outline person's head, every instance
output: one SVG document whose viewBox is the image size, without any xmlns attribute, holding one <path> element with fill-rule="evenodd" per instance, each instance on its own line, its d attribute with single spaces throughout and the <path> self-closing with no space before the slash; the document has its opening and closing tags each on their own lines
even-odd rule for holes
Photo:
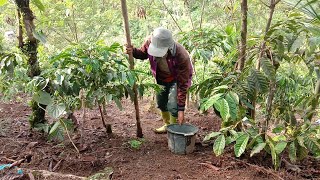
<svg viewBox="0 0 320 180">
<path fill-rule="evenodd" d="M 164 57 L 167 53 L 169 48 L 173 46 L 174 45 L 174 41 L 172 37 L 172 33 L 167 29 L 162 27 L 159 27 L 154 30 L 151 36 L 151 43 L 148 49 L 148 54 L 155 57 Z"/>
</svg>

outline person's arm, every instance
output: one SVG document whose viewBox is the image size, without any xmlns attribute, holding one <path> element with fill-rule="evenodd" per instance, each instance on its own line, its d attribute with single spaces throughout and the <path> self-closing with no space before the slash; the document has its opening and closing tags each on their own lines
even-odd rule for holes
<svg viewBox="0 0 320 180">
<path fill-rule="evenodd" d="M 141 59 L 143 60 L 148 58 L 148 54 L 147 51 L 149 46 L 151 42 L 149 38 L 148 39 L 144 41 L 144 42 L 140 48 L 133 48 L 133 57 L 137 59 Z"/>
<path fill-rule="evenodd" d="M 184 111 L 188 87 L 189 78 L 191 77 L 190 74 L 190 70 L 191 64 L 189 54 L 180 44 L 179 51 L 177 50 L 176 58 L 178 62 L 177 71 L 177 95 L 178 111 Z"/>
</svg>

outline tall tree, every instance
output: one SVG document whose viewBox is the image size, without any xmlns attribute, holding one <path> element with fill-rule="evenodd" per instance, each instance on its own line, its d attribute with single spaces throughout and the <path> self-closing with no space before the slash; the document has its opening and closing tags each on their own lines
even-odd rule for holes
<svg viewBox="0 0 320 180">
<path fill-rule="evenodd" d="M 28 58 L 28 76 L 32 78 L 36 76 L 40 75 L 41 71 L 39 65 L 39 63 L 37 57 L 37 53 L 38 41 L 35 37 L 34 35 L 35 29 L 34 20 L 35 18 L 31 9 L 30 8 L 30 1 L 28 0 L 15 0 L 15 2 L 17 6 L 17 10 L 19 21 L 19 27 L 18 31 L 19 33 L 18 37 L 19 43 L 19 47 L 22 51 Z M 32 129 L 37 123 L 42 123 L 46 121 L 45 118 L 45 110 L 46 106 L 40 104 L 40 107 L 37 102 L 33 101 L 32 102 L 32 110 L 33 112 L 29 120 L 29 122 Z M 23 40 L 23 32 L 27 33 L 26 34 L 27 38 L 25 42 Z M 23 31 L 23 26 L 25 30 L 26 31 Z"/>
</svg>

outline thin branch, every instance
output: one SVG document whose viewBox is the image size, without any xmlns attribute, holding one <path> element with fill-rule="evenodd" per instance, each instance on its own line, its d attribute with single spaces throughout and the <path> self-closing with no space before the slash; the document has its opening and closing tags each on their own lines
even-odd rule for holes
<svg viewBox="0 0 320 180">
<path fill-rule="evenodd" d="M 192 19 L 191 12 L 189 5 L 189 4 L 184 5 L 187 7 L 189 18 L 191 23 L 192 29 L 193 30 L 195 30 L 195 27 Z"/>
<path fill-rule="evenodd" d="M 75 35 L 76 41 L 78 44 L 79 40 L 78 39 L 77 26 L 75 22 L 75 17 L 74 13 L 75 15 L 74 10 L 73 8 L 72 13 L 73 20 Z"/>
<path fill-rule="evenodd" d="M 76 38 L 73 31 L 72 30 L 71 26 L 67 21 L 67 24 L 69 28 L 74 40 L 76 40 Z"/>
<path fill-rule="evenodd" d="M 269 8 L 270 8 L 270 5 L 266 4 L 263 0 L 260 0 L 260 2 Z"/>
<path fill-rule="evenodd" d="M 165 4 L 163 0 L 162 2 L 165 8 L 175 23 L 177 27 L 178 27 L 181 32 L 183 32 L 179 25 L 173 16 L 170 12 L 168 8 Z"/>
<path fill-rule="evenodd" d="M 203 17 L 205 5 L 205 1 L 207 0 L 203 0 L 202 5 L 201 15 L 200 20 L 200 28 L 199 26 L 200 30 L 202 27 Z"/>
<path fill-rule="evenodd" d="M 272 21 L 276 3 L 271 3 L 270 8 L 269 18 L 266 26 L 264 37 L 264 39 L 260 47 L 260 51 L 257 62 L 256 67 L 256 69 L 260 70 L 260 62 L 263 55 L 265 51 L 266 43 L 267 34 L 269 30 L 271 25 L 271 21 Z"/>
<path fill-rule="evenodd" d="M 282 0 L 278 0 L 274 2 L 274 5 L 276 5 Z"/>
<path fill-rule="evenodd" d="M 99 40 L 100 37 L 104 31 L 106 27 L 107 26 L 103 26 L 100 32 L 96 38 L 96 41 Z"/>
<path fill-rule="evenodd" d="M 68 137 L 72 144 L 76 150 L 79 155 L 80 153 L 80 152 L 72 140 L 72 138 L 71 138 L 68 130 L 65 123 L 63 123 L 65 122 L 61 120 L 59 121 L 63 124 L 63 128 L 64 127 Z"/>
<path fill-rule="evenodd" d="M 73 41 L 64 36 L 60 33 L 59 32 L 52 28 L 50 29 L 52 30 L 57 34 L 61 36 L 63 38 L 70 43 L 73 43 Z"/>
</svg>

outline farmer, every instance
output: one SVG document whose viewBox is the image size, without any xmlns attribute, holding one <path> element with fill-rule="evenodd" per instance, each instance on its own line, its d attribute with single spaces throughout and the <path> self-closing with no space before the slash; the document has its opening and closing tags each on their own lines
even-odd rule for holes
<svg viewBox="0 0 320 180">
<path fill-rule="evenodd" d="M 155 29 L 151 35 L 146 40 L 140 48 L 136 48 L 128 46 L 126 48 L 126 54 L 133 53 L 133 57 L 137 59 L 149 59 L 151 71 L 156 80 L 157 84 L 161 85 L 165 88 L 161 92 L 157 93 L 157 103 L 158 107 L 161 111 L 161 114 L 164 124 L 163 126 L 154 130 L 157 133 L 165 133 L 168 124 L 176 123 L 178 118 L 179 125 L 180 124 L 184 123 L 184 114 L 187 91 L 191 84 L 192 72 L 192 66 L 188 52 L 183 46 L 173 40 L 171 32 L 163 27 L 160 27 Z"/>
</svg>

